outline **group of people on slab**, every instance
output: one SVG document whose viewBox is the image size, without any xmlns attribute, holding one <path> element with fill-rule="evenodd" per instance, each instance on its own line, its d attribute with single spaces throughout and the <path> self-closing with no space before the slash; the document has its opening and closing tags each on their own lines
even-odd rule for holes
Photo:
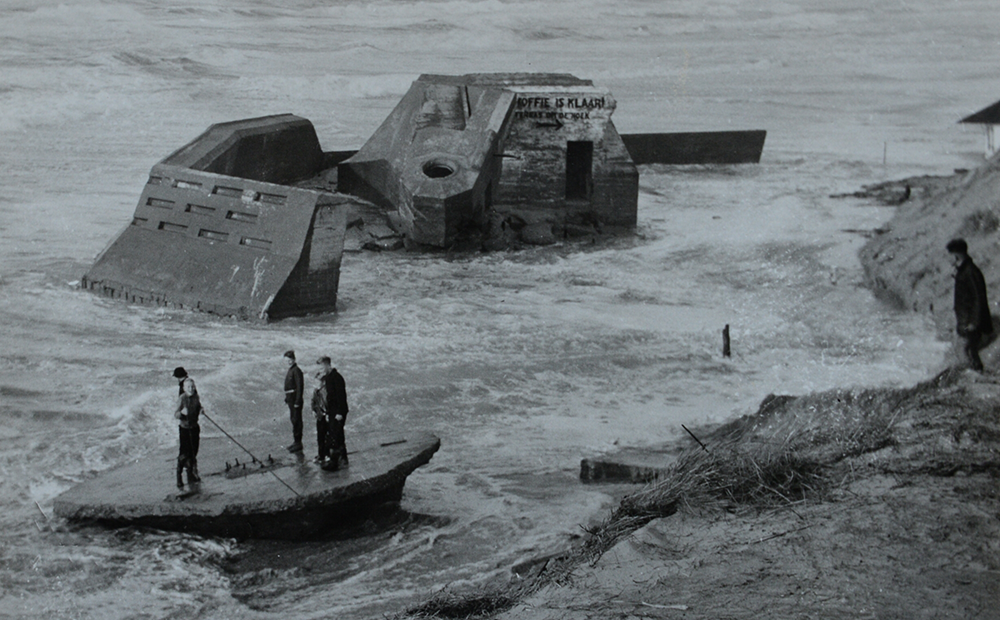
<svg viewBox="0 0 1000 620">
<path fill-rule="evenodd" d="M 348 409 L 345 380 L 333 366 L 330 357 L 322 356 L 316 362 L 318 369 L 314 374 L 315 386 L 312 392 L 311 405 L 316 421 L 317 455 L 313 460 L 326 470 L 335 471 L 348 466 L 348 456 L 345 437 L 345 426 Z M 178 402 L 173 414 L 179 423 L 179 453 L 177 461 L 176 476 L 177 488 L 184 488 L 184 474 L 186 470 L 188 484 L 199 482 L 197 459 L 200 440 L 199 418 L 204 413 L 195 383 L 183 367 L 176 367 L 172 375 L 178 382 Z M 283 354 L 288 367 L 284 381 L 284 399 L 289 409 L 293 441 L 286 449 L 293 453 L 303 453 L 303 421 L 302 415 L 305 398 L 305 385 L 304 374 L 297 364 L 294 351 L 290 350 Z"/>
<path fill-rule="evenodd" d="M 348 466 L 348 460 L 344 430 L 348 408 L 345 381 L 336 369 L 332 367 L 331 358 L 324 356 L 317 360 L 318 370 L 314 375 L 317 383 L 312 393 L 311 406 L 315 417 L 318 454 L 314 460 L 328 470 L 335 470 Z M 290 453 L 302 452 L 304 398 L 305 394 L 304 374 L 297 364 L 294 351 L 288 350 L 284 355 L 288 368 L 284 381 L 285 399 L 289 411 L 294 441 L 287 448 Z"/>
</svg>

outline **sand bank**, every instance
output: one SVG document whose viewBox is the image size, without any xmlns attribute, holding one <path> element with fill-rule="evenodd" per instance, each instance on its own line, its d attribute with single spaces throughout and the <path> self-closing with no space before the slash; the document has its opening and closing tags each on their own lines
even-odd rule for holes
<svg viewBox="0 0 1000 620">
<path fill-rule="evenodd" d="M 952 369 L 909 389 L 840 390 L 767 402 L 756 412 L 704 434 L 705 448 L 688 446 L 664 478 L 627 498 L 583 546 L 564 555 L 529 564 L 505 587 L 472 593 L 445 592 L 420 611 L 431 617 L 477 617 L 474 612 L 509 620 L 544 620 L 598 618 L 996 618 L 1000 593 L 1000 449 L 1000 417 L 994 404 L 1000 399 L 1000 376 Z"/>
<path fill-rule="evenodd" d="M 911 388 L 835 390 L 798 397 L 768 398 L 757 412 L 714 429 L 695 429 L 706 447 L 685 438 L 672 448 L 680 455 L 660 479 L 627 498 L 576 550 L 521 565 L 509 584 L 473 592 L 446 591 L 410 614 L 437 617 L 495 617 L 510 620 L 544 620 L 592 618 L 1000 618 L 1000 485 L 1000 382 L 994 345 L 984 352 L 985 374 L 954 368 Z M 951 338 L 951 276 L 944 246 L 951 237 L 965 236 L 991 290 L 1000 292 L 1000 219 L 994 213 L 1000 194 L 1000 166 L 995 160 L 982 168 L 945 177 L 920 177 L 868 188 L 861 194 L 900 206 L 893 220 L 874 232 L 860 254 L 868 280 L 877 292 L 901 307 L 933 315 L 944 339 Z"/>
</svg>

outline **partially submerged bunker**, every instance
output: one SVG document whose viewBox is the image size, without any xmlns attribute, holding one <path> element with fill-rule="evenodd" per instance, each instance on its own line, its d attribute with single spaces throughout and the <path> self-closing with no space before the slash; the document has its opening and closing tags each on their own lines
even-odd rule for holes
<svg viewBox="0 0 1000 620">
<path fill-rule="evenodd" d="M 82 278 L 82 287 L 127 301 L 184 308 L 261 321 L 335 310 L 342 255 L 346 248 L 392 249 L 400 246 L 448 248 L 462 240 L 478 240 L 483 248 L 497 249 L 520 243 L 550 243 L 561 237 L 634 229 L 636 225 L 639 175 L 636 164 L 742 163 L 759 161 L 765 131 L 619 135 L 611 119 L 617 103 L 608 90 L 568 74 L 507 74 L 421 75 L 361 150 L 323 152 L 311 122 L 288 113 L 213 125 L 196 139 L 153 166 L 131 221 Z"/>
<path fill-rule="evenodd" d="M 616 103 L 608 90 L 594 86 L 592 82 L 563 74 L 473 74 L 461 76 L 422 75 L 359 152 L 338 165 L 339 191 L 360 196 L 393 211 L 400 229 L 411 242 L 445 248 L 470 231 L 483 228 L 497 214 L 522 226 L 540 226 L 561 237 L 576 226 L 630 228 L 636 225 L 638 172 L 611 120 Z"/>
<path fill-rule="evenodd" d="M 286 114 L 212 125 L 204 134 L 153 166 L 130 224 L 99 257 L 81 281 L 84 288 L 128 301 L 193 309 L 244 319 L 266 320 L 335 309 L 347 214 L 355 198 L 338 193 L 292 186 L 296 182 L 315 176 L 330 165 L 330 154 L 323 154 L 311 122 Z"/>
</svg>

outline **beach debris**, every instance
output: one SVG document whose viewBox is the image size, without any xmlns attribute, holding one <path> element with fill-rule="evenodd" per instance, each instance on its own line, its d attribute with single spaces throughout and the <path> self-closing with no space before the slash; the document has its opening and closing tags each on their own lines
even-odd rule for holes
<svg viewBox="0 0 1000 620">
<path fill-rule="evenodd" d="M 682 424 L 681 426 L 701 447 L 705 452 L 710 453 L 710 452 L 703 442 L 702 442 L 695 436 L 693 432 L 689 430 L 686 426 Z"/>
</svg>

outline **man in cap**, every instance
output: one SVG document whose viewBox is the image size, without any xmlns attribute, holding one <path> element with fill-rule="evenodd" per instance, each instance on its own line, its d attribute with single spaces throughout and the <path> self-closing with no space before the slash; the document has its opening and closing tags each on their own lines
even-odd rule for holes
<svg viewBox="0 0 1000 620">
<path fill-rule="evenodd" d="M 324 469 L 335 470 L 348 465 L 348 461 L 344 429 L 348 410 L 345 381 L 336 369 L 331 366 L 331 357 L 323 356 L 316 361 L 321 367 L 321 381 L 325 384 L 329 439 L 328 444 L 331 455 L 329 461 L 324 464 Z"/>
<path fill-rule="evenodd" d="M 965 341 L 964 349 L 971 367 L 980 372 L 984 369 L 978 352 L 994 332 L 988 300 L 984 276 L 969 256 L 967 244 L 963 239 L 954 239 L 945 246 L 952 257 L 955 268 L 954 310 L 956 317 L 956 331 Z"/>
<path fill-rule="evenodd" d="M 304 449 L 302 445 L 303 427 L 302 413 L 304 397 L 304 380 L 302 370 L 297 366 L 294 351 L 290 350 L 283 354 L 288 367 L 285 377 L 284 384 L 285 403 L 288 404 L 293 434 L 293 443 L 286 447 L 290 453 L 300 452 Z"/>
<path fill-rule="evenodd" d="M 200 441 L 200 428 L 198 421 L 202 409 L 195 384 L 183 367 L 176 367 L 173 373 L 174 378 L 178 380 L 179 390 L 179 401 L 174 413 L 179 422 L 179 451 L 176 474 L 178 488 L 183 488 L 183 470 L 187 468 L 188 480 L 189 484 L 201 481 L 197 469 L 197 457 Z"/>
</svg>

